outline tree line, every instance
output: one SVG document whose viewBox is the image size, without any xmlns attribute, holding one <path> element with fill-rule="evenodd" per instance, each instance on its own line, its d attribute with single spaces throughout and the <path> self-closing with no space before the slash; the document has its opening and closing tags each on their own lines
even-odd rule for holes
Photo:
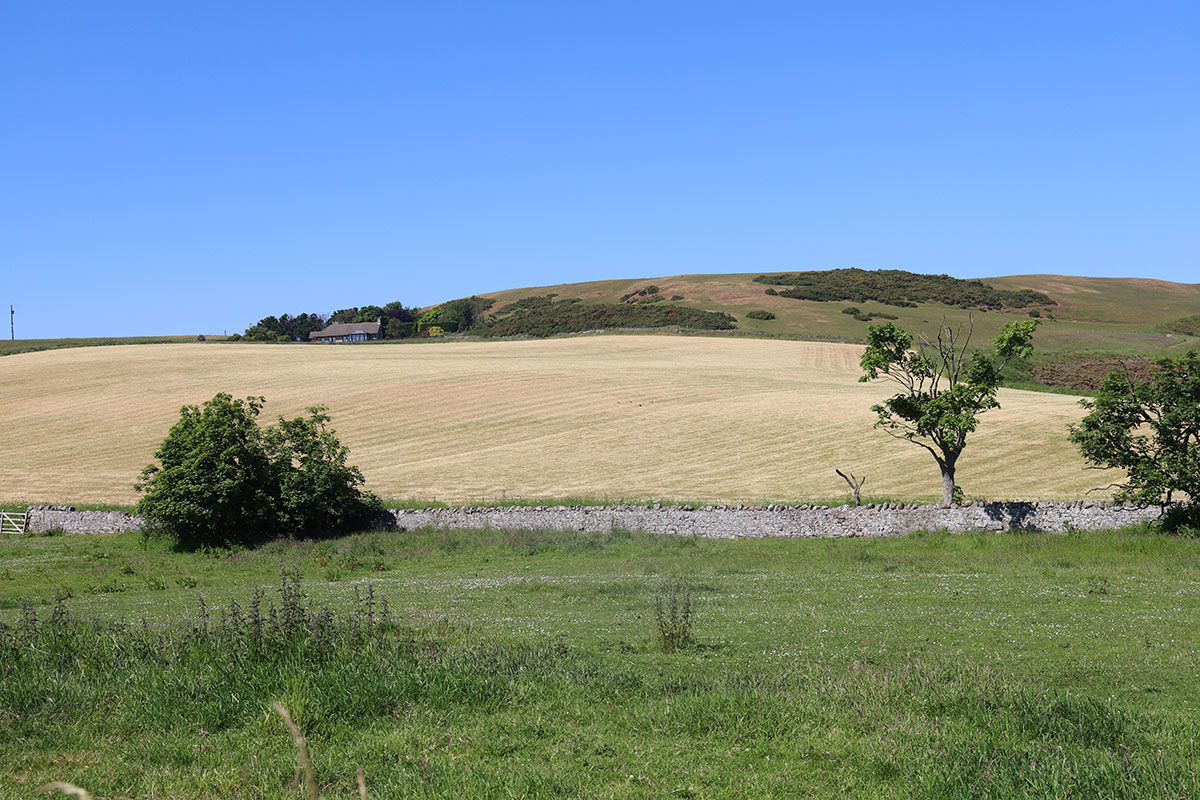
<svg viewBox="0 0 1200 800">
<path fill-rule="evenodd" d="M 380 336 L 386 339 L 404 339 L 445 332 L 466 332 L 484 323 L 487 309 L 495 302 L 491 299 L 473 296 L 448 302 L 423 310 L 395 301 L 382 306 L 370 305 L 336 310 L 332 314 L 318 313 L 285 314 L 265 317 L 250 327 L 242 334 L 230 338 L 269 342 L 308 341 L 310 334 L 336 323 L 381 323 Z"/>
</svg>

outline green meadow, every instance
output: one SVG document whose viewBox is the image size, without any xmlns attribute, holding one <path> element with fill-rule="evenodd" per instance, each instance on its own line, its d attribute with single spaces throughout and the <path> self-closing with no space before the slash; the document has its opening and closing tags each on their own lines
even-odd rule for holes
<svg viewBox="0 0 1200 800">
<path fill-rule="evenodd" d="M 270 703 L 283 701 L 307 737 L 321 791 L 328 798 L 357 796 L 356 769 L 362 768 L 369 797 L 1189 797 L 1199 791 L 1200 541 L 1141 530 L 1068 535 L 927 533 L 885 540 L 703 540 L 614 533 L 423 531 L 271 543 L 255 550 L 178 553 L 138 535 L 9 537 L 0 549 L 0 797 L 25 797 L 50 780 L 69 781 L 100 797 L 304 797 L 292 742 Z M 667 652 L 659 637 L 655 601 L 672 584 L 691 590 L 690 629 L 682 647 Z"/>
</svg>

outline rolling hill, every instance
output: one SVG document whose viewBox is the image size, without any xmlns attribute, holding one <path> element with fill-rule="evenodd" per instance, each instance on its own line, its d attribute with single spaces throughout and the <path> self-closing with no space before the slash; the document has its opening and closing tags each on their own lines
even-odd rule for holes
<svg viewBox="0 0 1200 800">
<path fill-rule="evenodd" d="M 865 474 L 870 497 L 934 498 L 941 489 L 937 469 L 926 452 L 872 429 L 871 405 L 890 393 L 887 384 L 858 384 L 860 347 L 851 344 L 735 338 L 627 335 L 522 341 L 454 341 L 352 346 L 273 345 L 202 343 L 68 349 L 11 355 L 0 360 L 0 405 L 6 412 L 0 431 L 0 501 L 17 502 L 129 503 L 137 499 L 132 484 L 186 403 L 201 403 L 219 391 L 268 397 L 265 421 L 319 404 L 328 406 L 336 429 L 373 490 L 386 497 L 462 502 L 517 498 L 571 497 L 747 503 L 841 497 L 846 491 L 834 468 Z M 1076 499 L 1110 480 L 1086 470 L 1066 437 L 1065 426 L 1083 414 L 1074 397 L 1003 389 L 1001 410 L 988 413 L 960 462 L 960 479 L 968 496 L 993 499 Z"/>
<path fill-rule="evenodd" d="M 822 340 L 861 341 L 868 324 L 842 312 L 852 306 L 867 314 L 891 314 L 898 326 L 915 331 L 936 329 L 943 319 L 954 325 L 973 317 L 979 343 L 986 344 L 1005 321 L 1028 318 L 1032 310 L 1044 320 L 1037 337 L 1037 350 L 1049 358 L 1060 353 L 1099 352 L 1133 355 L 1169 354 L 1198 346 L 1200 338 L 1168 330 L 1169 323 L 1200 313 L 1200 284 L 1182 284 L 1139 278 L 1092 278 L 1050 275 L 1028 275 L 981 279 L 990 286 L 1007 291 L 1033 290 L 1049 297 L 1053 303 L 1021 308 L 1000 310 L 967 309 L 935 302 L 924 302 L 908 307 L 869 302 L 801 300 L 767 292 L 780 288 L 754 281 L 758 276 L 782 273 L 742 273 L 615 280 L 536 287 L 482 293 L 496 301 L 492 313 L 502 313 L 509 304 L 532 297 L 556 295 L 556 299 L 578 298 L 582 304 L 619 304 L 625 296 L 656 286 L 658 295 L 668 299 L 664 302 L 736 316 L 738 330 Z M 771 312 L 776 319 L 759 321 L 745 316 L 756 309 Z"/>
</svg>

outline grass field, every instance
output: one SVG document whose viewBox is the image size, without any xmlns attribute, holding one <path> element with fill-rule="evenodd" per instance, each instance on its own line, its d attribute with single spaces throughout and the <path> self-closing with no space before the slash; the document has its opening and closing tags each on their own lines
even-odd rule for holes
<svg viewBox="0 0 1200 800">
<path fill-rule="evenodd" d="M 293 783 L 294 751 L 279 719 L 268 709 L 282 699 L 307 734 L 327 798 L 355 797 L 355 767 L 363 767 L 371 797 L 1193 797 L 1199 790 L 1200 542 L 1137 531 L 1068 535 L 917 535 L 890 540 L 712 541 L 615 533 L 419 532 L 370 534 L 325 542 L 280 542 L 247 552 L 179 554 L 134 535 L 15 537 L 0 541 L 0 797 L 27 797 L 49 779 L 79 783 L 98 797 L 289 798 L 303 795 Z M 672 580 L 687 579 L 694 597 L 692 644 L 671 654 L 657 646 L 653 595 Z M 269 609 L 303 619 L 308 602 L 337 613 L 328 623 L 271 623 Z M 305 597 L 284 613 L 279 571 L 298 572 Z M 52 615 L 55 594 L 67 597 L 68 617 Z M 266 587 L 255 630 L 253 587 Z M 199 594 L 207 603 L 207 632 L 200 632 Z"/>
<path fill-rule="evenodd" d="M 128 503 L 136 500 L 133 483 L 186 403 L 201 403 L 219 391 L 268 397 L 266 415 L 296 415 L 309 405 L 328 405 L 335 428 L 374 491 L 385 497 L 455 502 L 506 498 L 575 497 L 733 502 L 779 502 L 838 496 L 846 490 L 834 468 L 867 475 L 866 495 L 911 499 L 940 497 L 940 477 L 926 452 L 873 429 L 870 406 L 892 392 L 889 384 L 858 384 L 859 346 L 828 343 L 652 336 L 607 336 L 518 342 L 452 342 L 350 346 L 193 344 L 75 349 L 13 355 L 0 360 L 0 453 L 0 500 L 5 502 Z M 1083 414 L 1073 397 L 1003 390 L 1001 410 L 987 413 L 959 464 L 959 478 L 969 496 L 993 499 L 1074 499 L 1110 480 L 1086 470 L 1066 437 L 1066 425 Z"/>
</svg>

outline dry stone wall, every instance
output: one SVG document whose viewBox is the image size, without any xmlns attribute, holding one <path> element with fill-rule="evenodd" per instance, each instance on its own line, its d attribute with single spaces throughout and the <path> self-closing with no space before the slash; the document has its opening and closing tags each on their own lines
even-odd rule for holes
<svg viewBox="0 0 1200 800">
<path fill-rule="evenodd" d="M 891 504 L 832 508 L 808 506 L 732 506 L 500 507 L 401 510 L 394 512 L 399 526 L 409 529 L 416 527 L 522 529 L 570 529 L 600 533 L 615 528 L 661 534 L 696 536 L 706 538 L 815 538 L 896 536 L 922 530 L 946 529 L 951 532 L 1025 530 L 1055 532 L 1116 528 L 1152 521 L 1161 514 L 1157 507 L 1118 506 L 1105 503 L 977 503 L 960 506 L 930 506 Z"/>
<path fill-rule="evenodd" d="M 615 528 L 659 534 L 731 539 L 772 537 L 797 538 L 875 537 L 903 535 L 914 531 L 945 529 L 955 534 L 975 530 L 998 532 L 1016 530 L 1056 532 L 1118 528 L 1157 520 L 1161 509 L 1096 502 L 978 503 L 956 506 L 888 504 L 832 508 L 808 506 L 615 506 L 481 507 L 407 509 L 391 512 L 401 530 L 429 527 L 456 529 L 551 529 L 605 532 Z M 32 533 L 59 530 L 70 533 L 109 533 L 139 529 L 142 519 L 121 512 L 75 511 L 67 507 L 30 507 L 27 527 Z"/>
<path fill-rule="evenodd" d="M 32 506 L 27 509 L 26 531 L 40 533 L 55 530 L 71 533 L 93 534 L 98 533 L 114 533 L 141 529 L 142 520 L 125 512 L 115 511 L 77 511 L 71 506 Z"/>
</svg>

